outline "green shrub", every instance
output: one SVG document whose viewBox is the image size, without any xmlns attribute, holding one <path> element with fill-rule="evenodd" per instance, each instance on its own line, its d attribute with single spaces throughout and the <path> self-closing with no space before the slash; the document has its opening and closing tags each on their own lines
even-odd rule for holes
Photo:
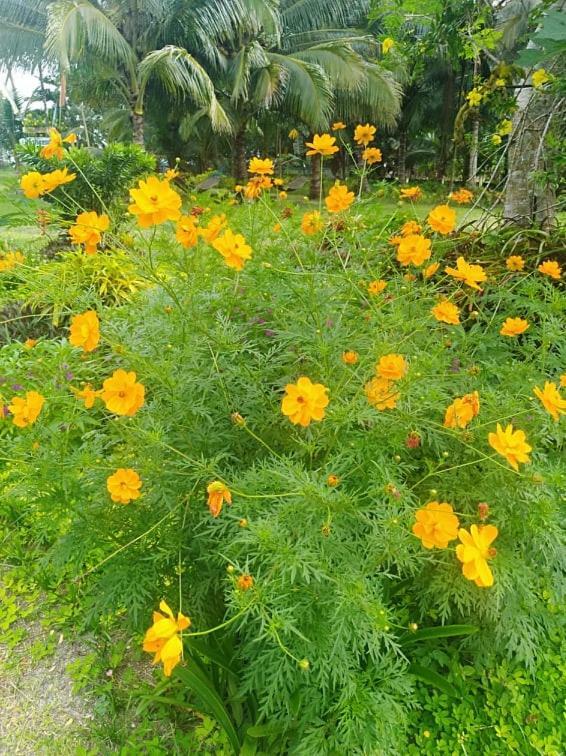
<svg viewBox="0 0 566 756">
<path fill-rule="evenodd" d="M 367 203 L 329 224 L 319 237 L 303 237 L 296 212 L 280 212 L 285 204 L 268 201 L 260 205 L 229 206 L 230 224 L 250 242 L 254 255 L 239 274 L 225 267 L 221 257 L 202 241 L 193 249 L 182 249 L 168 226 L 143 234 L 123 252 L 147 286 L 118 306 L 110 307 L 87 277 L 64 302 L 62 317 L 95 308 L 101 320 L 102 345 L 86 355 L 63 339 L 41 341 L 31 350 L 16 342 L 3 348 L 3 404 L 12 400 L 17 383 L 46 395 L 41 417 L 29 428 L 18 429 L 7 419 L 0 427 L 6 454 L 0 510 L 7 523 L 28 529 L 45 550 L 40 568 L 73 592 L 84 627 L 96 626 L 112 616 L 140 638 L 161 598 L 191 617 L 193 626 L 185 634 L 185 662 L 155 692 L 155 701 L 212 713 L 236 748 L 286 754 L 404 753 L 405 732 L 423 698 L 416 688 L 419 678 L 458 694 L 450 675 L 452 657 L 515 659 L 534 670 L 539 646 L 557 622 L 548 601 L 557 603 L 564 572 L 557 490 L 564 480 L 563 431 L 532 396 L 533 387 L 558 378 L 564 369 L 563 296 L 556 283 L 536 272 L 537 259 L 530 257 L 524 273 L 510 273 L 493 257 L 484 260 L 489 277 L 482 294 L 462 287 L 442 273 L 425 280 L 418 269 L 407 278 L 386 238 L 399 229 Z M 426 550 L 411 531 L 417 510 L 431 500 L 452 503 L 464 528 L 479 522 L 478 503 L 489 503 L 488 523 L 498 526 L 493 587 L 481 589 L 464 577 L 452 543 L 448 549 Z M 99 401 L 88 411 L 72 392 L 89 382 L 97 389 L 115 369 L 134 370 L 146 389 L 145 405 L 132 417 L 116 417 Z M 292 425 L 279 409 L 285 386 L 303 374 L 331 389 L 325 418 L 305 428 Z M 378 412 L 363 394 L 381 355 L 402 354 L 409 364 L 396 408 Z M 487 443 L 497 422 L 522 428 L 533 448 L 532 463 L 515 471 Z M 133 468 L 142 478 L 142 496 L 126 506 L 111 503 L 106 480 L 119 468 Z M 479 391 L 480 415 L 464 430 L 443 427 L 444 410 L 458 396 Z M 474 235 L 434 238 L 433 258 L 442 264 L 478 240 Z M 206 504 L 206 488 L 214 479 L 227 483 L 234 501 L 214 519 Z M 445 295 L 460 307 L 462 326 L 447 326 L 434 320 L 430 309 Z M 44 275 L 41 300 L 56 307 L 67 279 Z M 506 316 L 527 318 L 530 330 L 517 339 L 498 333 Z M 384 294 L 370 297 L 366 284 L 381 277 L 389 282 Z M 29 290 L 34 275 L 23 268 L 13 295 Z M 358 364 L 344 364 L 344 350 L 359 352 Z M 247 591 L 239 580 L 246 574 L 254 579 Z"/>
</svg>

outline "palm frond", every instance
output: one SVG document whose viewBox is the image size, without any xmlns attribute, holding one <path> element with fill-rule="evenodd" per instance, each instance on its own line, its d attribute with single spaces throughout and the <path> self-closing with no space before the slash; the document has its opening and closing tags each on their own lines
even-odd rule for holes
<svg viewBox="0 0 566 756">
<path fill-rule="evenodd" d="M 369 0 L 280 0 L 280 12 L 285 33 L 293 33 L 319 29 L 326 27 L 335 27 L 346 28 L 364 23 L 367 19 L 371 4 Z"/>
<path fill-rule="evenodd" d="M 330 41 L 309 48 L 303 51 L 294 53 L 292 57 L 319 66 L 323 70 L 335 89 L 349 91 L 356 91 L 362 87 L 366 78 L 366 63 L 347 43 Z"/>
<path fill-rule="evenodd" d="M 402 93 L 401 87 L 390 72 L 376 64 L 366 63 L 365 68 L 366 78 L 360 90 L 336 92 L 337 110 L 347 121 L 362 120 L 368 120 L 379 126 L 393 127 L 400 112 Z"/>
<path fill-rule="evenodd" d="M 48 0 L 37 0 L 33 2 L 29 0 L 0 0 L 0 62 L 5 63 L 10 66 L 19 63 L 33 67 L 34 63 L 40 62 L 43 52 L 43 44 L 47 20 L 47 10 Z"/>
<path fill-rule="evenodd" d="M 270 60 L 279 66 L 284 76 L 283 106 L 287 112 L 303 121 L 313 130 L 327 128 L 333 107 L 333 97 L 331 83 L 328 77 L 320 66 L 297 58 L 276 53 L 268 53 Z"/>
</svg>

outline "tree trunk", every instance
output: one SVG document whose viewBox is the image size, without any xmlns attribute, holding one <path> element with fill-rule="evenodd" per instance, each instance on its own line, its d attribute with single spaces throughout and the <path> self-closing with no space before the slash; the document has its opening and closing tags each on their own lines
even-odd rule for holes
<svg viewBox="0 0 566 756">
<path fill-rule="evenodd" d="M 144 145 L 144 117 L 142 113 L 137 112 L 133 111 L 132 114 L 133 142 L 143 147 Z"/>
<path fill-rule="evenodd" d="M 238 183 L 243 183 L 246 179 L 245 139 L 247 124 L 244 120 L 239 126 L 235 134 L 234 140 L 233 163 L 233 176 L 237 184 Z"/>
<path fill-rule="evenodd" d="M 398 177 L 399 183 L 404 184 L 407 182 L 406 160 L 407 152 L 407 133 L 403 130 L 399 136 L 398 161 Z"/>
<path fill-rule="evenodd" d="M 322 186 L 322 160 L 320 155 L 316 154 L 311 157 L 311 170 L 310 193 L 309 195 L 311 200 L 319 200 Z"/>
<path fill-rule="evenodd" d="M 518 226 L 527 227 L 537 223 L 547 229 L 552 226 L 555 215 L 555 203 L 554 192 L 551 186 L 543 184 L 535 175 L 544 168 L 544 140 L 555 111 L 552 106 L 551 97 L 535 91 L 531 86 L 524 86 L 519 91 L 516 102 L 516 109 L 513 119 L 513 127 L 508 154 L 508 175 L 505 191 L 503 216 L 505 220 Z"/>
<path fill-rule="evenodd" d="M 472 117 L 472 127 L 469 154 L 467 185 L 471 187 L 477 186 L 478 180 L 477 174 L 478 168 L 479 138 L 479 114 L 475 108 Z"/>
</svg>

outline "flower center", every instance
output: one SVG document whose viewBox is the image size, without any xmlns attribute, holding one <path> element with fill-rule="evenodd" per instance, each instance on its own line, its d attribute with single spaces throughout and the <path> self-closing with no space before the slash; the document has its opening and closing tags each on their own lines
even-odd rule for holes
<svg viewBox="0 0 566 756">
<path fill-rule="evenodd" d="M 118 397 L 121 398 L 125 398 L 126 394 L 127 393 L 123 390 L 122 390 L 118 392 Z"/>
</svg>

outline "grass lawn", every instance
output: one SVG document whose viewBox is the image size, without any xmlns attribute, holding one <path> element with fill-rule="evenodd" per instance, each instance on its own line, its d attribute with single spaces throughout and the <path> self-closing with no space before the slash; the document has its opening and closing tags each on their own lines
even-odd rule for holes
<svg viewBox="0 0 566 756">
<path fill-rule="evenodd" d="M 0 169 L 0 241 L 10 245 L 19 244 L 33 239 L 38 233 L 36 218 L 36 212 L 42 205 L 41 201 L 26 200 L 19 190 L 17 175 L 13 169 Z"/>
</svg>

